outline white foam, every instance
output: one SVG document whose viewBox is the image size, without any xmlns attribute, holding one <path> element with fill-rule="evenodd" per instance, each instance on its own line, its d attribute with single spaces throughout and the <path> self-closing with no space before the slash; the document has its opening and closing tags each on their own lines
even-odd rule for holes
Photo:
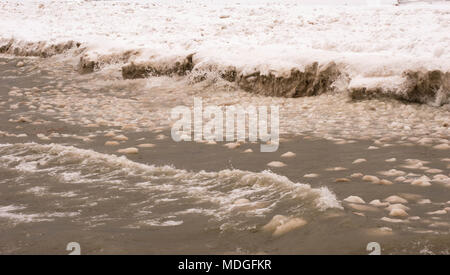
<svg viewBox="0 0 450 275">
<path fill-rule="evenodd" d="M 170 166 L 157 166 L 138 163 L 123 157 L 99 153 L 91 150 L 80 149 L 75 147 L 55 144 L 44 145 L 33 143 L 13 144 L 0 146 L 0 153 L 5 160 L 9 156 L 14 156 L 19 152 L 25 156 L 21 160 L 15 159 L 9 162 L 1 162 L 9 168 L 14 170 L 16 166 L 22 166 L 29 161 L 46 162 L 43 171 L 38 168 L 32 173 L 48 173 L 62 179 L 68 183 L 80 183 L 104 186 L 108 189 L 122 189 L 149 195 L 152 199 L 144 202 L 148 207 L 164 203 L 178 205 L 177 199 L 187 199 L 194 201 L 196 206 L 201 205 L 200 209 L 203 215 L 210 215 L 219 220 L 224 220 L 228 218 L 237 218 L 236 210 L 243 210 L 246 216 L 261 216 L 271 212 L 281 204 L 293 206 L 293 213 L 316 213 L 332 208 L 341 209 L 340 204 L 333 193 L 325 187 L 313 188 L 307 184 L 292 182 L 287 178 L 268 171 L 264 171 L 257 173 L 238 170 L 222 170 L 218 172 L 191 172 L 174 168 Z M 44 193 L 49 195 L 67 198 L 86 196 L 77 191 L 67 191 L 63 193 Z M 244 198 L 251 198 L 251 202 L 245 205 L 245 209 L 237 207 L 235 201 Z M 101 193 L 93 197 L 98 201 L 115 199 L 109 196 L 103 198 Z M 128 181 L 129 177 L 141 179 L 138 183 Z M 42 189 L 32 189 L 36 192 Z M 301 209 L 297 207 L 303 205 Z"/>
<path fill-rule="evenodd" d="M 176 226 L 184 224 L 183 223 L 183 221 L 168 220 L 166 221 L 153 220 L 149 220 L 142 223 L 149 226 L 162 227 Z"/>
<path fill-rule="evenodd" d="M 3 218 L 11 220 L 14 223 L 28 223 L 33 222 L 46 221 L 46 219 L 41 219 L 42 215 L 36 214 L 26 214 L 18 212 L 18 211 L 23 210 L 26 208 L 25 207 L 13 205 L 8 205 L 10 206 L 0 206 L 0 219 Z"/>
</svg>

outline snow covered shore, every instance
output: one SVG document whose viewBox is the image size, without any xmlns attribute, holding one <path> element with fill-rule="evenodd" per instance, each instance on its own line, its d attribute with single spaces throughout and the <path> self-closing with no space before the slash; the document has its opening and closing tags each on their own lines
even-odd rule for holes
<svg viewBox="0 0 450 275">
<path fill-rule="evenodd" d="M 131 67 L 132 75 L 125 73 L 124 77 L 144 77 L 150 74 L 168 73 L 193 74 L 199 79 L 218 76 L 237 82 L 239 86 L 249 91 L 271 95 L 292 96 L 314 95 L 323 92 L 323 82 L 328 89 L 351 91 L 359 97 L 369 94 L 393 94 L 397 97 L 423 102 L 445 103 L 448 99 L 450 83 L 450 4 L 443 2 L 401 5 L 365 5 L 366 1 L 352 0 L 362 5 L 306 5 L 299 1 L 288 0 L 276 1 L 235 0 L 229 1 L 111 1 L 29 1 L 7 0 L 0 3 L 0 52 L 7 53 L 44 56 L 69 52 L 72 57 L 81 58 L 80 67 L 83 72 L 98 70 L 105 66 Z M 331 67 L 331 72 L 321 73 Z"/>
</svg>

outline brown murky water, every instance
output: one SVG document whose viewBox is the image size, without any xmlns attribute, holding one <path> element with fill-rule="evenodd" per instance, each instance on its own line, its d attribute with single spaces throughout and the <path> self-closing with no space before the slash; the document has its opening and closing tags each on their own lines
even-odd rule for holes
<svg viewBox="0 0 450 275">
<path fill-rule="evenodd" d="M 167 111 L 201 93 L 196 86 L 181 87 L 154 80 L 150 86 L 145 80 L 122 81 L 113 74 L 74 75 L 72 64 L 55 60 L 21 59 L 3 57 L 0 64 L 0 254 L 67 254 L 66 245 L 70 242 L 79 242 L 83 254 L 190 254 L 194 253 L 217 254 L 367 254 L 366 247 L 369 242 L 379 242 L 383 254 L 450 254 L 450 213 L 449 150 L 433 149 L 434 144 L 415 144 L 416 139 L 403 139 L 397 136 L 381 141 L 376 134 L 357 139 L 339 138 L 330 139 L 328 134 L 339 130 L 343 124 L 337 119 L 326 134 L 322 129 L 284 134 L 278 151 L 273 153 L 259 153 L 259 144 L 245 143 L 234 149 L 223 146 L 191 142 L 177 143 L 171 140 Z M 222 99 L 240 92 L 222 90 L 205 96 L 205 101 L 222 103 Z M 393 184 L 373 184 L 355 173 L 376 176 Z M 139 148 L 139 154 L 123 155 L 116 150 L 131 147 Z M 277 228 L 264 227 L 277 215 L 284 217 Z M 403 209 L 408 216 L 393 216 L 388 206 Z M 267 167 L 270 161 L 282 161 L 286 167 Z M 350 196 L 359 196 L 365 203 L 344 201 Z M 435 112 L 442 116 L 449 114 L 445 106 Z M 412 185 L 418 179 L 431 184 L 427 186 Z M 287 152 L 294 152 L 296 157 L 286 158 L 280 156 Z M 441 141 L 449 140 L 449 136 L 439 130 Z M 117 146 L 106 146 L 105 141 L 117 141 Z M 286 99 L 283 106 L 299 101 Z M 25 63 L 23 67 L 17 67 L 18 60 Z M 267 100 L 256 95 L 252 100 Z M 355 124 L 352 130 L 358 131 L 359 124 Z M 154 144 L 144 148 L 139 144 Z"/>
</svg>

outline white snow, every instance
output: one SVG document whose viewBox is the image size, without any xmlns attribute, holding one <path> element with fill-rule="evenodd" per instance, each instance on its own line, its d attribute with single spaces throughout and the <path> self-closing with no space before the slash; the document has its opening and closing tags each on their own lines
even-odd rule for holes
<svg viewBox="0 0 450 275">
<path fill-rule="evenodd" d="M 33 1 L 9 0 L 0 2 L 0 43 L 12 38 L 24 42 L 43 41 L 55 43 L 73 40 L 88 45 L 88 53 L 92 58 L 131 49 L 141 49 L 141 54 L 135 61 L 168 60 L 194 53 L 194 62 L 199 69 L 213 66 L 217 69 L 231 65 L 243 72 L 259 71 L 265 73 L 286 74 L 294 67 L 301 68 L 315 61 L 322 63 L 334 61 L 353 78 L 352 86 L 383 84 L 385 88 L 400 83 L 399 77 L 404 70 L 422 68 L 449 71 L 450 65 L 450 2 L 416 3 L 397 6 L 391 5 L 397 1 L 386 0 L 312 1 L 285 0 L 273 1 L 264 0 L 156 1 Z"/>
</svg>

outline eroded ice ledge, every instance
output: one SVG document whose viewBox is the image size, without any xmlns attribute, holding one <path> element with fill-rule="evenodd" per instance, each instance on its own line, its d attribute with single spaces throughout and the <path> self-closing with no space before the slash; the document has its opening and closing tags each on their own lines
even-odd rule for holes
<svg viewBox="0 0 450 275">
<path fill-rule="evenodd" d="M 350 97 L 355 100 L 388 97 L 418 103 L 424 103 L 439 106 L 450 102 L 450 71 L 443 68 L 433 68 L 433 66 L 421 66 L 421 59 L 398 66 L 402 62 L 402 58 L 393 58 L 383 64 L 383 60 L 378 60 L 373 64 L 374 56 L 355 56 L 356 62 L 349 62 L 349 57 L 343 58 L 338 56 L 334 59 L 323 54 L 317 54 L 317 62 L 311 53 L 305 53 L 308 57 L 300 58 L 303 62 L 295 64 L 283 63 L 272 70 L 269 66 L 235 65 L 220 58 L 216 61 L 213 57 L 195 53 L 181 54 L 170 56 L 163 56 L 140 49 L 114 52 L 106 54 L 100 54 L 91 51 L 90 47 L 79 42 L 72 41 L 50 44 L 42 41 L 38 42 L 25 42 L 12 39 L 0 41 L 0 53 L 21 56 L 34 56 L 44 58 L 64 54 L 78 59 L 77 72 L 84 74 L 102 70 L 103 67 L 114 64 L 120 67 L 124 79 L 135 79 L 156 76 L 188 76 L 195 82 L 203 81 L 209 78 L 218 78 L 234 83 L 242 89 L 249 92 L 268 96 L 293 97 L 314 96 L 329 92 L 348 92 Z M 363 68 L 365 64 L 360 61 L 367 57 L 367 66 Z M 381 66 L 383 71 L 378 71 Z"/>
</svg>

